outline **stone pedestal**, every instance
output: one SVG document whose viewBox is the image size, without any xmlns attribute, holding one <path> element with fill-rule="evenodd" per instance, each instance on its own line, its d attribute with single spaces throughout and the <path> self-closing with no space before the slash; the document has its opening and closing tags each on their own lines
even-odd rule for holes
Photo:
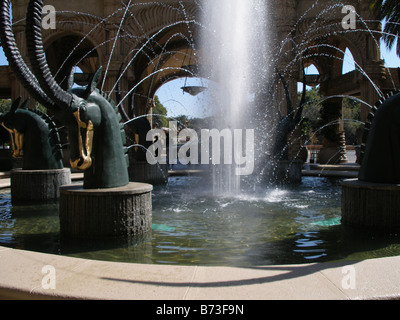
<svg viewBox="0 0 400 320">
<path fill-rule="evenodd" d="M 151 231 L 152 225 L 152 195 L 153 186 L 148 184 L 138 183 L 129 183 L 127 186 L 107 189 L 83 189 L 82 185 L 74 185 L 62 186 L 60 189 L 60 231 L 62 237 L 74 239 L 83 238 L 92 239 L 103 238 L 141 237 L 147 232 Z"/>
<path fill-rule="evenodd" d="M 400 228 L 400 185 L 383 184 L 364 182 L 357 179 L 346 180 L 342 184 L 342 224 L 379 229 L 393 229 Z"/>
<path fill-rule="evenodd" d="M 161 164 L 151 165 L 145 161 L 132 161 L 131 159 L 130 163 L 131 163 L 128 170 L 129 172 L 130 181 L 136 182 L 147 183 L 154 185 L 164 185 L 168 183 L 168 166 L 166 163 L 165 165 Z"/>
<path fill-rule="evenodd" d="M 321 164 L 337 164 L 346 162 L 345 158 L 343 158 L 343 151 L 341 147 L 324 147 L 322 148 L 321 148 L 319 153 L 318 162 Z"/>
<path fill-rule="evenodd" d="M 64 169 L 44 170 L 28 170 L 16 169 L 12 170 L 10 178 L 11 182 L 11 195 L 13 204 L 24 204 L 37 203 L 54 202 L 58 200 L 60 195 L 59 190 L 60 186 L 72 183 L 71 182 L 71 173 L 69 168 Z"/>
<path fill-rule="evenodd" d="M 285 160 L 283 161 L 279 161 L 276 166 L 275 173 L 275 178 L 276 182 L 281 183 L 290 183 L 288 184 L 296 183 L 300 183 L 302 179 L 302 173 L 303 161 L 299 160 Z"/>
</svg>

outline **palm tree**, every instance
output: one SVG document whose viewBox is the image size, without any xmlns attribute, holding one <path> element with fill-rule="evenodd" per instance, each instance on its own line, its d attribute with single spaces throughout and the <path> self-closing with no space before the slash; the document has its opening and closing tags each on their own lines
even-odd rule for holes
<svg viewBox="0 0 400 320">
<path fill-rule="evenodd" d="M 383 32 L 383 39 L 389 49 L 392 49 L 396 41 L 400 36 L 400 4 L 399 0 L 371 0 L 371 8 L 377 12 L 380 20 L 387 20 Z M 400 58 L 400 40 L 397 41 L 396 52 Z"/>
</svg>

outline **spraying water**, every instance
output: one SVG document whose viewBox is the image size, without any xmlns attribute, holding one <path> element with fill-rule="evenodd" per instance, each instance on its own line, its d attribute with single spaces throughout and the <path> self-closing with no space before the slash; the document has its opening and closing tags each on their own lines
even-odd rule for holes
<svg viewBox="0 0 400 320">
<path fill-rule="evenodd" d="M 242 131 L 254 128 L 252 122 L 254 117 L 256 96 L 265 85 L 266 78 L 269 74 L 268 63 L 267 36 L 265 30 L 266 26 L 267 6 L 266 2 L 262 0 L 206 0 L 204 6 L 203 24 L 205 26 L 202 39 L 203 73 L 215 83 L 209 87 L 215 105 L 210 107 L 215 110 L 215 128 L 220 130 L 227 129 L 242 129 Z M 221 193 L 236 194 L 240 192 L 240 178 L 237 174 L 235 160 L 231 166 L 223 160 L 223 152 L 221 152 L 221 159 L 222 165 L 215 168 L 213 185 L 215 193 Z M 255 147 L 244 144 L 239 146 L 233 138 L 233 152 L 236 160 L 238 156 L 237 152 L 246 152 L 246 148 Z"/>
</svg>

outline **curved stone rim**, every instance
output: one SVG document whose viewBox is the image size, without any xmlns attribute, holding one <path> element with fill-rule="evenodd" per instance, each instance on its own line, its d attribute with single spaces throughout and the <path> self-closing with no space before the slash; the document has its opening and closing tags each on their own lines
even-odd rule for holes
<svg viewBox="0 0 400 320">
<path fill-rule="evenodd" d="M 60 187 L 60 193 L 67 194 L 72 194 L 70 193 L 79 194 L 83 194 L 87 196 L 91 195 L 95 196 L 116 195 L 116 194 L 123 195 L 130 195 L 147 193 L 153 191 L 153 186 L 149 184 L 143 183 L 134 182 L 130 182 L 128 185 L 120 187 L 115 188 L 95 189 L 83 189 L 83 184 L 79 184 L 65 185 Z"/>
<path fill-rule="evenodd" d="M 69 168 L 57 169 L 36 170 L 25 170 L 20 168 L 16 168 L 11 170 L 10 174 L 32 174 L 30 175 L 37 174 L 42 174 L 40 175 L 46 174 L 50 174 L 66 172 L 70 172 L 70 170 Z"/>
<path fill-rule="evenodd" d="M 378 190 L 399 190 L 400 192 L 400 184 L 393 184 L 379 183 L 371 182 L 361 181 L 357 179 L 350 179 L 342 181 L 342 185 L 347 187 L 354 188 L 360 188 Z"/>
<path fill-rule="evenodd" d="M 155 300 L 164 301 L 170 299 L 180 300 L 185 299 L 199 300 L 210 299 L 238 300 L 261 299 L 265 300 L 272 299 L 333 299 L 337 300 L 362 299 L 398 299 L 400 295 L 397 267 L 400 262 L 400 256 L 341 262 L 325 262 L 316 264 L 284 265 L 269 265 L 252 268 L 195 265 L 190 266 L 159 264 L 145 264 L 94 260 L 29 251 L 0 246 L 1 270 L 5 276 L 0 278 L 0 297 L 4 299 L 16 299 L 25 300 L 29 299 L 106 300 Z M 352 266 L 357 272 L 357 287 L 353 290 L 343 290 L 343 266 Z M 53 266 L 57 273 L 55 290 L 43 288 L 42 282 L 45 275 L 41 271 L 44 266 Z M 254 279 L 273 279 L 278 277 L 280 281 L 260 281 L 254 286 Z M 232 290 L 232 284 L 240 282 L 240 290 Z M 228 285 L 221 286 L 221 282 Z"/>
</svg>

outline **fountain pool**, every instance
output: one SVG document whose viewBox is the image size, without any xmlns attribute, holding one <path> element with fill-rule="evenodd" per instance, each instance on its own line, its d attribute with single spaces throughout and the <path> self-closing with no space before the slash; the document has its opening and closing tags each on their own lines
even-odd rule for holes
<svg viewBox="0 0 400 320">
<path fill-rule="evenodd" d="M 77 243 L 68 242 L 59 237 L 58 204 L 34 206 L 12 206 L 9 191 L 5 189 L 0 196 L 0 245 L 20 249 L 98 260 L 153 264 L 197 265 L 220 266 L 247 266 L 322 262 L 344 260 L 359 260 L 396 255 L 400 255 L 400 238 L 398 234 L 385 234 L 373 233 L 342 226 L 340 220 L 341 180 L 321 177 L 303 177 L 301 185 L 282 188 L 263 188 L 235 196 L 220 196 L 216 198 L 205 186 L 209 180 L 199 176 L 188 176 L 184 177 L 171 177 L 168 186 L 155 187 L 153 194 L 153 230 L 144 239 L 124 241 L 105 240 L 101 242 L 91 243 L 87 240 Z"/>
</svg>

